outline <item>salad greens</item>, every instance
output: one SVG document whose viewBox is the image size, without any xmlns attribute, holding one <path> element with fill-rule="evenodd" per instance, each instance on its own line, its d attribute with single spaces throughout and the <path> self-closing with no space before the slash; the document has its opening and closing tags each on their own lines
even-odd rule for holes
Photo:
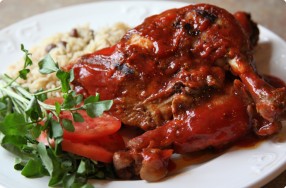
<svg viewBox="0 0 286 188">
<path fill-rule="evenodd" d="M 14 168 L 21 171 L 21 175 L 31 178 L 46 176 L 50 176 L 49 186 L 54 187 L 54 186 L 71 187 L 75 188 L 80 187 L 89 188 L 94 186 L 88 183 L 88 179 L 101 179 L 114 176 L 112 166 L 62 151 L 61 147 L 61 143 L 63 139 L 63 129 L 73 132 L 75 130 L 72 121 L 68 119 L 61 119 L 59 115 L 63 111 L 70 111 L 75 122 L 83 122 L 84 118 L 76 111 L 81 110 L 85 110 L 90 117 L 96 117 L 100 115 L 105 111 L 110 109 L 112 104 L 112 100 L 99 101 L 99 93 L 84 100 L 82 95 L 78 94 L 72 89 L 70 83 L 74 80 L 74 75 L 72 70 L 68 72 L 62 70 L 49 54 L 38 63 L 39 67 L 39 71 L 43 74 L 48 74 L 55 73 L 57 77 L 61 82 L 61 86 L 50 90 L 41 90 L 35 93 L 31 93 L 16 82 L 18 78 L 27 79 L 30 71 L 29 66 L 33 64 L 28 51 L 21 44 L 21 50 L 25 53 L 23 69 L 19 71 L 17 78 L 12 78 L 5 74 L 0 77 L 0 122 L 1 146 L 17 156 L 15 162 Z M 63 103 L 56 102 L 54 106 L 43 103 L 47 98 L 47 94 L 57 90 L 61 90 L 63 98 Z M 47 145 L 36 140 L 43 132 L 47 133 Z M 54 139 L 54 146 L 49 142 Z"/>
</svg>

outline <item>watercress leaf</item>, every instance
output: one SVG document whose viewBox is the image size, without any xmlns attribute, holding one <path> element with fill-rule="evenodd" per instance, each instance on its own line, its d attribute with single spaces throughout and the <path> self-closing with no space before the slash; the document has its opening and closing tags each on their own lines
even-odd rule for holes
<svg viewBox="0 0 286 188">
<path fill-rule="evenodd" d="M 74 74 L 74 69 L 71 69 L 69 73 L 70 75 L 69 81 L 71 84 L 72 80 L 73 82 L 75 77 Z"/>
<path fill-rule="evenodd" d="M 30 101 L 30 102 L 27 107 L 25 111 L 28 116 L 33 120 L 38 120 L 38 119 L 43 117 L 42 111 L 37 99 L 36 96 L 33 96 Z"/>
<path fill-rule="evenodd" d="M 113 101 L 111 100 L 103 100 L 105 101 L 100 101 L 98 102 L 85 104 L 84 107 L 86 110 L 87 114 L 91 117 L 97 117 L 101 115 L 102 115 L 103 112 L 109 110 L 111 107 L 113 103 Z"/>
<path fill-rule="evenodd" d="M 62 145 L 61 145 L 63 138 L 61 137 L 57 138 L 54 139 L 55 146 L 54 147 L 54 151 L 57 155 L 61 155 L 63 151 L 62 150 Z"/>
<path fill-rule="evenodd" d="M 43 102 L 44 101 L 48 98 L 47 93 L 40 93 L 42 94 L 37 94 L 37 99 Z M 36 92 L 37 93 L 44 91 L 45 90 L 41 89 Z"/>
<path fill-rule="evenodd" d="M 28 49 L 27 51 L 22 43 L 21 45 L 21 52 L 22 50 L 25 54 L 25 58 L 24 69 L 28 66 L 32 65 L 32 61 L 29 56 L 30 55 L 31 55 L 28 51 Z"/>
<path fill-rule="evenodd" d="M 62 106 L 63 108 L 67 108 L 68 109 L 73 107 L 76 106 L 76 99 L 74 97 L 72 92 L 70 92 L 64 95 L 64 100 Z"/>
<path fill-rule="evenodd" d="M 42 127 L 42 125 L 36 124 L 31 130 L 31 134 L 34 139 L 36 139 L 40 136 Z"/>
<path fill-rule="evenodd" d="M 88 183 L 86 184 L 81 186 L 81 188 L 94 188 L 94 186 Z"/>
<path fill-rule="evenodd" d="M 98 93 L 94 96 L 90 96 L 84 100 L 84 104 L 93 103 L 98 102 L 100 97 Z"/>
<path fill-rule="evenodd" d="M 72 185 L 75 181 L 76 176 L 74 175 L 76 174 L 66 174 L 63 179 L 63 185 L 65 188 L 69 188 L 73 186 Z"/>
<path fill-rule="evenodd" d="M 53 117 L 52 113 L 48 113 L 47 117 L 46 118 L 46 122 L 45 120 L 44 126 L 41 127 L 41 131 L 51 130 Z M 49 135 L 50 138 L 52 138 L 52 136 L 53 135 Z M 52 131 L 49 131 L 50 134 L 52 134 L 50 132 Z"/>
<path fill-rule="evenodd" d="M 14 169 L 16 170 L 20 170 L 21 171 L 27 163 L 27 161 L 26 160 L 22 160 L 20 157 L 16 157 L 15 160 Z"/>
<path fill-rule="evenodd" d="M 43 165 L 41 160 L 37 158 L 33 159 L 30 159 L 23 169 L 21 173 L 24 176 L 30 178 L 41 177 L 47 175 L 48 175 L 47 171 Z"/>
<path fill-rule="evenodd" d="M 68 72 L 63 71 L 59 69 L 56 74 L 57 78 L 61 81 L 62 91 L 64 93 L 68 92 L 70 89 L 70 80 L 69 82 L 70 78 L 70 73 Z"/>
<path fill-rule="evenodd" d="M 5 110 L 6 110 L 7 107 L 5 103 L 1 102 L 0 103 L 0 111 Z"/>
<path fill-rule="evenodd" d="M 30 69 L 23 69 L 19 71 L 19 74 L 20 78 L 25 79 L 23 80 L 27 80 L 27 76 L 30 71 Z"/>
<path fill-rule="evenodd" d="M 31 59 L 28 55 L 31 55 L 28 53 L 25 58 L 25 65 L 24 66 L 25 68 L 33 64 L 32 60 Z"/>
<path fill-rule="evenodd" d="M 5 117 L 3 122 L 1 126 L 0 127 L 0 131 L 5 135 L 14 135 L 25 136 L 28 132 L 28 131 L 31 127 L 31 125 L 28 125 L 24 117 L 24 114 L 12 113 L 13 114 L 9 114 Z"/>
<path fill-rule="evenodd" d="M 24 137 L 20 136 L 14 136 L 7 135 L 9 136 L 4 136 L 4 138 L 2 140 L 1 146 L 12 153 L 20 157 L 25 157 L 26 155 L 26 154 L 22 152 L 22 150 L 23 146 L 27 145 L 27 141 Z"/>
<path fill-rule="evenodd" d="M 51 74 L 49 73 L 57 72 L 59 70 L 59 66 L 58 65 L 48 53 L 38 64 L 39 68 L 39 72 L 43 74 Z"/>
<path fill-rule="evenodd" d="M 100 171 L 99 171 L 95 173 L 95 176 L 99 179 L 104 179 L 105 177 L 105 176 L 104 172 Z"/>
<path fill-rule="evenodd" d="M 73 166 L 73 162 L 71 160 L 73 159 L 65 159 L 61 161 L 61 168 L 66 171 L 72 171 L 74 167 Z"/>
<path fill-rule="evenodd" d="M 24 53 L 28 52 L 25 48 L 23 44 L 21 44 L 20 48 L 21 46 L 21 51 L 26 52 Z"/>
<path fill-rule="evenodd" d="M 83 160 L 81 160 L 77 170 L 78 175 L 79 174 L 85 174 L 87 170 L 86 167 L 86 162 Z"/>
<path fill-rule="evenodd" d="M 3 100 L 0 100 L 4 102 L 0 102 L 0 127 L 2 126 L 1 124 L 3 124 L 3 121 L 8 114 L 9 114 L 11 110 L 10 105 L 7 101 Z M 1 132 L 1 128 L 0 130 Z"/>
<path fill-rule="evenodd" d="M 73 127 L 73 122 L 71 120 L 67 119 L 62 119 L 62 124 L 65 130 L 69 131 L 70 132 L 74 132 L 75 130 L 74 125 Z"/>
<path fill-rule="evenodd" d="M 52 161 L 47 152 L 46 146 L 42 143 L 39 143 L 37 146 L 37 150 L 42 161 L 42 162 L 46 169 L 49 172 L 50 176 L 53 172 L 53 165 Z"/>
<path fill-rule="evenodd" d="M 54 139 L 61 138 L 62 138 L 63 134 L 63 131 L 61 126 L 59 122 L 53 119 L 51 121 L 51 126 L 52 132 L 51 130 L 52 137 L 50 138 L 56 138 Z"/>
<path fill-rule="evenodd" d="M 72 112 L 73 120 L 76 122 L 84 122 L 84 119 L 80 113 L 76 112 L 74 112 L 73 114 Z"/>
<path fill-rule="evenodd" d="M 61 111 L 61 106 L 59 102 L 55 102 L 55 110 L 57 115 L 59 116 Z"/>
<path fill-rule="evenodd" d="M 23 153 L 24 153 L 30 156 L 34 156 L 34 154 L 36 154 L 35 150 L 35 146 L 30 144 L 28 140 L 28 144 L 27 145 L 23 145 L 22 149 Z"/>
<path fill-rule="evenodd" d="M 76 182 L 70 187 L 73 188 L 94 188 L 94 186 L 88 183 L 80 183 Z"/>
<path fill-rule="evenodd" d="M 77 105 L 81 104 L 83 99 L 83 95 L 80 94 L 80 95 L 75 96 L 75 100 L 76 104 Z"/>
<path fill-rule="evenodd" d="M 49 186 L 54 187 L 54 186 L 58 186 L 62 184 L 63 179 L 64 175 L 68 172 L 63 169 L 60 161 L 61 161 L 52 150 L 47 150 L 48 154 L 53 163 L 53 174 L 52 172 L 51 177 L 49 182 Z"/>
</svg>

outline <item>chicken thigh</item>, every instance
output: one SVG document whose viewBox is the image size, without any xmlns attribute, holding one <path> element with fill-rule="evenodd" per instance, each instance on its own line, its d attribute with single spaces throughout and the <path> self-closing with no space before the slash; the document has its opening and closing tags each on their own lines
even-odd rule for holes
<svg viewBox="0 0 286 188">
<path fill-rule="evenodd" d="M 71 68 L 75 71 L 75 78 L 74 85 L 77 92 L 87 96 L 100 93 L 101 99 L 113 99 L 114 103 L 109 113 L 120 119 L 125 126 L 134 126 L 146 131 L 143 134 L 130 140 L 127 144 L 127 150 L 114 153 L 114 164 L 119 176 L 123 178 L 130 178 L 137 175 L 149 181 L 155 181 L 164 177 L 168 172 L 167 165 L 172 152 L 181 153 L 187 153 L 211 147 L 219 147 L 229 144 L 253 130 L 257 134 L 262 136 L 271 135 L 279 131 L 281 125 L 280 121 L 285 112 L 286 92 L 283 86 L 276 88 L 262 78 L 256 71 L 253 58 L 253 49 L 257 42 L 259 32 L 255 23 L 250 20 L 250 15 L 242 12 L 233 15 L 223 9 L 208 4 L 198 4 L 170 10 L 148 18 L 140 25 L 128 31 L 119 43 L 111 47 L 80 57 Z"/>
</svg>

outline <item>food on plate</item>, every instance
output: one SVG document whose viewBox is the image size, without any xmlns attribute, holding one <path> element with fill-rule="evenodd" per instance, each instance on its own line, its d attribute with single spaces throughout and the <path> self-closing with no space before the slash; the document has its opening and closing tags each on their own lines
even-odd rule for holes
<svg viewBox="0 0 286 188">
<path fill-rule="evenodd" d="M 104 28 L 96 32 L 85 26 L 74 28 L 70 33 L 61 33 L 47 39 L 29 51 L 21 44 L 21 49 L 25 54 L 22 62 L 12 65 L 6 74 L 0 76 L 0 130 L 1 146 L 18 156 L 14 168 L 21 171 L 22 175 L 32 178 L 50 175 L 49 186 L 78 187 L 94 187 L 87 181 L 91 179 L 114 179 L 115 175 L 111 164 L 114 152 L 125 148 L 124 139 L 117 133 L 121 126 L 121 120 L 105 113 L 112 105 L 112 100 L 100 100 L 100 94 L 95 94 L 85 99 L 80 95 L 76 94 L 70 83 L 73 79 L 73 71 L 65 71 L 61 68 L 71 60 L 81 55 L 113 44 L 122 37 L 128 28 L 125 24 L 119 23 L 110 27 Z"/>
<path fill-rule="evenodd" d="M 248 134 L 253 133 L 260 137 L 267 137 L 277 133 L 281 128 L 281 120 L 285 119 L 286 87 L 283 81 L 272 77 L 260 75 L 256 70 L 253 52 L 258 40 L 259 32 L 257 25 L 251 19 L 249 14 L 240 11 L 233 15 L 223 9 L 212 5 L 198 4 L 170 10 L 148 18 L 140 25 L 127 31 L 128 26 L 121 24 L 97 34 L 87 27 L 76 28 L 67 34 L 60 34 L 45 41 L 29 52 L 22 45 L 22 50 L 25 54 L 24 68 L 18 64 L 13 66 L 8 72 L 10 76 L 3 75 L 0 87 L 3 95 L 0 101 L 0 131 L 5 135 L 2 141 L 2 146 L 20 156 L 21 160 L 14 166 L 28 177 L 51 175 L 49 186 L 85 185 L 90 178 L 111 178 L 115 176 L 124 179 L 143 179 L 151 182 L 160 180 L 168 174 L 171 157 L 174 153 L 185 154 L 209 148 L 221 148 L 231 145 Z M 31 63 L 39 61 L 38 65 Z"/>
<path fill-rule="evenodd" d="M 257 73 L 253 56 L 253 49 L 257 42 L 259 32 L 257 26 L 250 18 L 249 14 L 241 12 L 232 15 L 225 10 L 211 5 L 199 4 L 166 11 L 160 14 L 149 17 L 140 25 L 128 31 L 116 45 L 79 57 L 70 68 L 74 70 L 75 76 L 73 84 L 77 92 L 87 96 L 97 92 L 101 94 L 102 99 L 113 99 L 114 103 L 111 109 L 108 113 L 120 119 L 125 126 L 139 127 L 145 131 L 142 135 L 135 137 L 127 142 L 127 150 L 116 152 L 114 156 L 114 163 L 118 176 L 125 178 L 131 178 L 136 175 L 148 181 L 156 181 L 164 177 L 168 172 L 168 163 L 171 149 L 176 153 L 184 154 L 212 147 L 222 147 L 231 143 L 252 131 L 261 136 L 268 136 L 276 133 L 280 130 L 282 117 L 285 112 L 286 92 L 283 84 L 277 88 L 270 82 L 265 81 L 263 77 Z"/>
<path fill-rule="evenodd" d="M 116 23 L 114 25 L 102 28 L 96 31 L 95 31 L 88 25 L 79 26 L 66 33 L 59 33 L 52 36 L 44 40 L 38 44 L 32 47 L 29 51 L 32 54 L 30 59 L 34 62 L 39 62 L 48 52 L 54 60 L 58 63 L 60 67 L 66 66 L 70 63 L 76 58 L 84 54 L 93 52 L 100 49 L 113 45 L 124 35 L 129 28 L 126 24 L 122 23 Z M 58 80 L 54 74 L 43 75 L 38 71 L 38 67 L 37 63 L 35 63 L 29 67 L 31 73 L 29 77 L 25 80 L 21 80 L 17 81 L 25 87 L 29 88 L 30 92 L 34 92 L 40 89 L 52 89 L 58 87 L 60 84 Z M 12 77 L 17 77 L 18 71 L 22 69 L 22 60 L 14 64 L 8 68 L 7 73 Z M 59 92 L 54 92 L 48 95 L 58 97 L 60 96 Z"/>
</svg>

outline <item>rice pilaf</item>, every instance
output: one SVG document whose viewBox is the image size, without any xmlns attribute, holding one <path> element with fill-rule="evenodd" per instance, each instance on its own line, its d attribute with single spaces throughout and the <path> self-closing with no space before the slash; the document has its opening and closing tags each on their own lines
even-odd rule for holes
<svg viewBox="0 0 286 188">
<path fill-rule="evenodd" d="M 28 50 L 32 54 L 31 58 L 34 63 L 33 65 L 29 67 L 31 73 L 28 76 L 27 80 L 23 80 L 19 79 L 19 83 L 28 88 L 31 92 L 35 92 L 40 89 L 52 89 L 58 87 L 60 84 L 58 80 L 54 74 L 44 75 L 39 72 L 37 61 L 38 62 L 45 57 L 44 56 L 48 53 L 51 55 L 54 60 L 58 63 L 60 67 L 64 67 L 73 62 L 77 58 L 85 54 L 91 53 L 100 49 L 108 47 L 113 45 L 119 41 L 129 28 L 128 26 L 122 23 L 117 23 L 113 25 L 108 27 L 102 28 L 97 31 L 95 31 L 88 25 L 81 26 L 71 29 L 71 31 L 64 33 L 59 33 L 48 38 L 44 40 L 40 43 Z M 20 61 L 10 66 L 7 71 L 7 74 L 12 77 L 16 77 L 18 75 L 18 71 L 23 68 L 23 60 Z M 52 92 L 50 96 L 59 97 L 59 92 Z"/>
</svg>

